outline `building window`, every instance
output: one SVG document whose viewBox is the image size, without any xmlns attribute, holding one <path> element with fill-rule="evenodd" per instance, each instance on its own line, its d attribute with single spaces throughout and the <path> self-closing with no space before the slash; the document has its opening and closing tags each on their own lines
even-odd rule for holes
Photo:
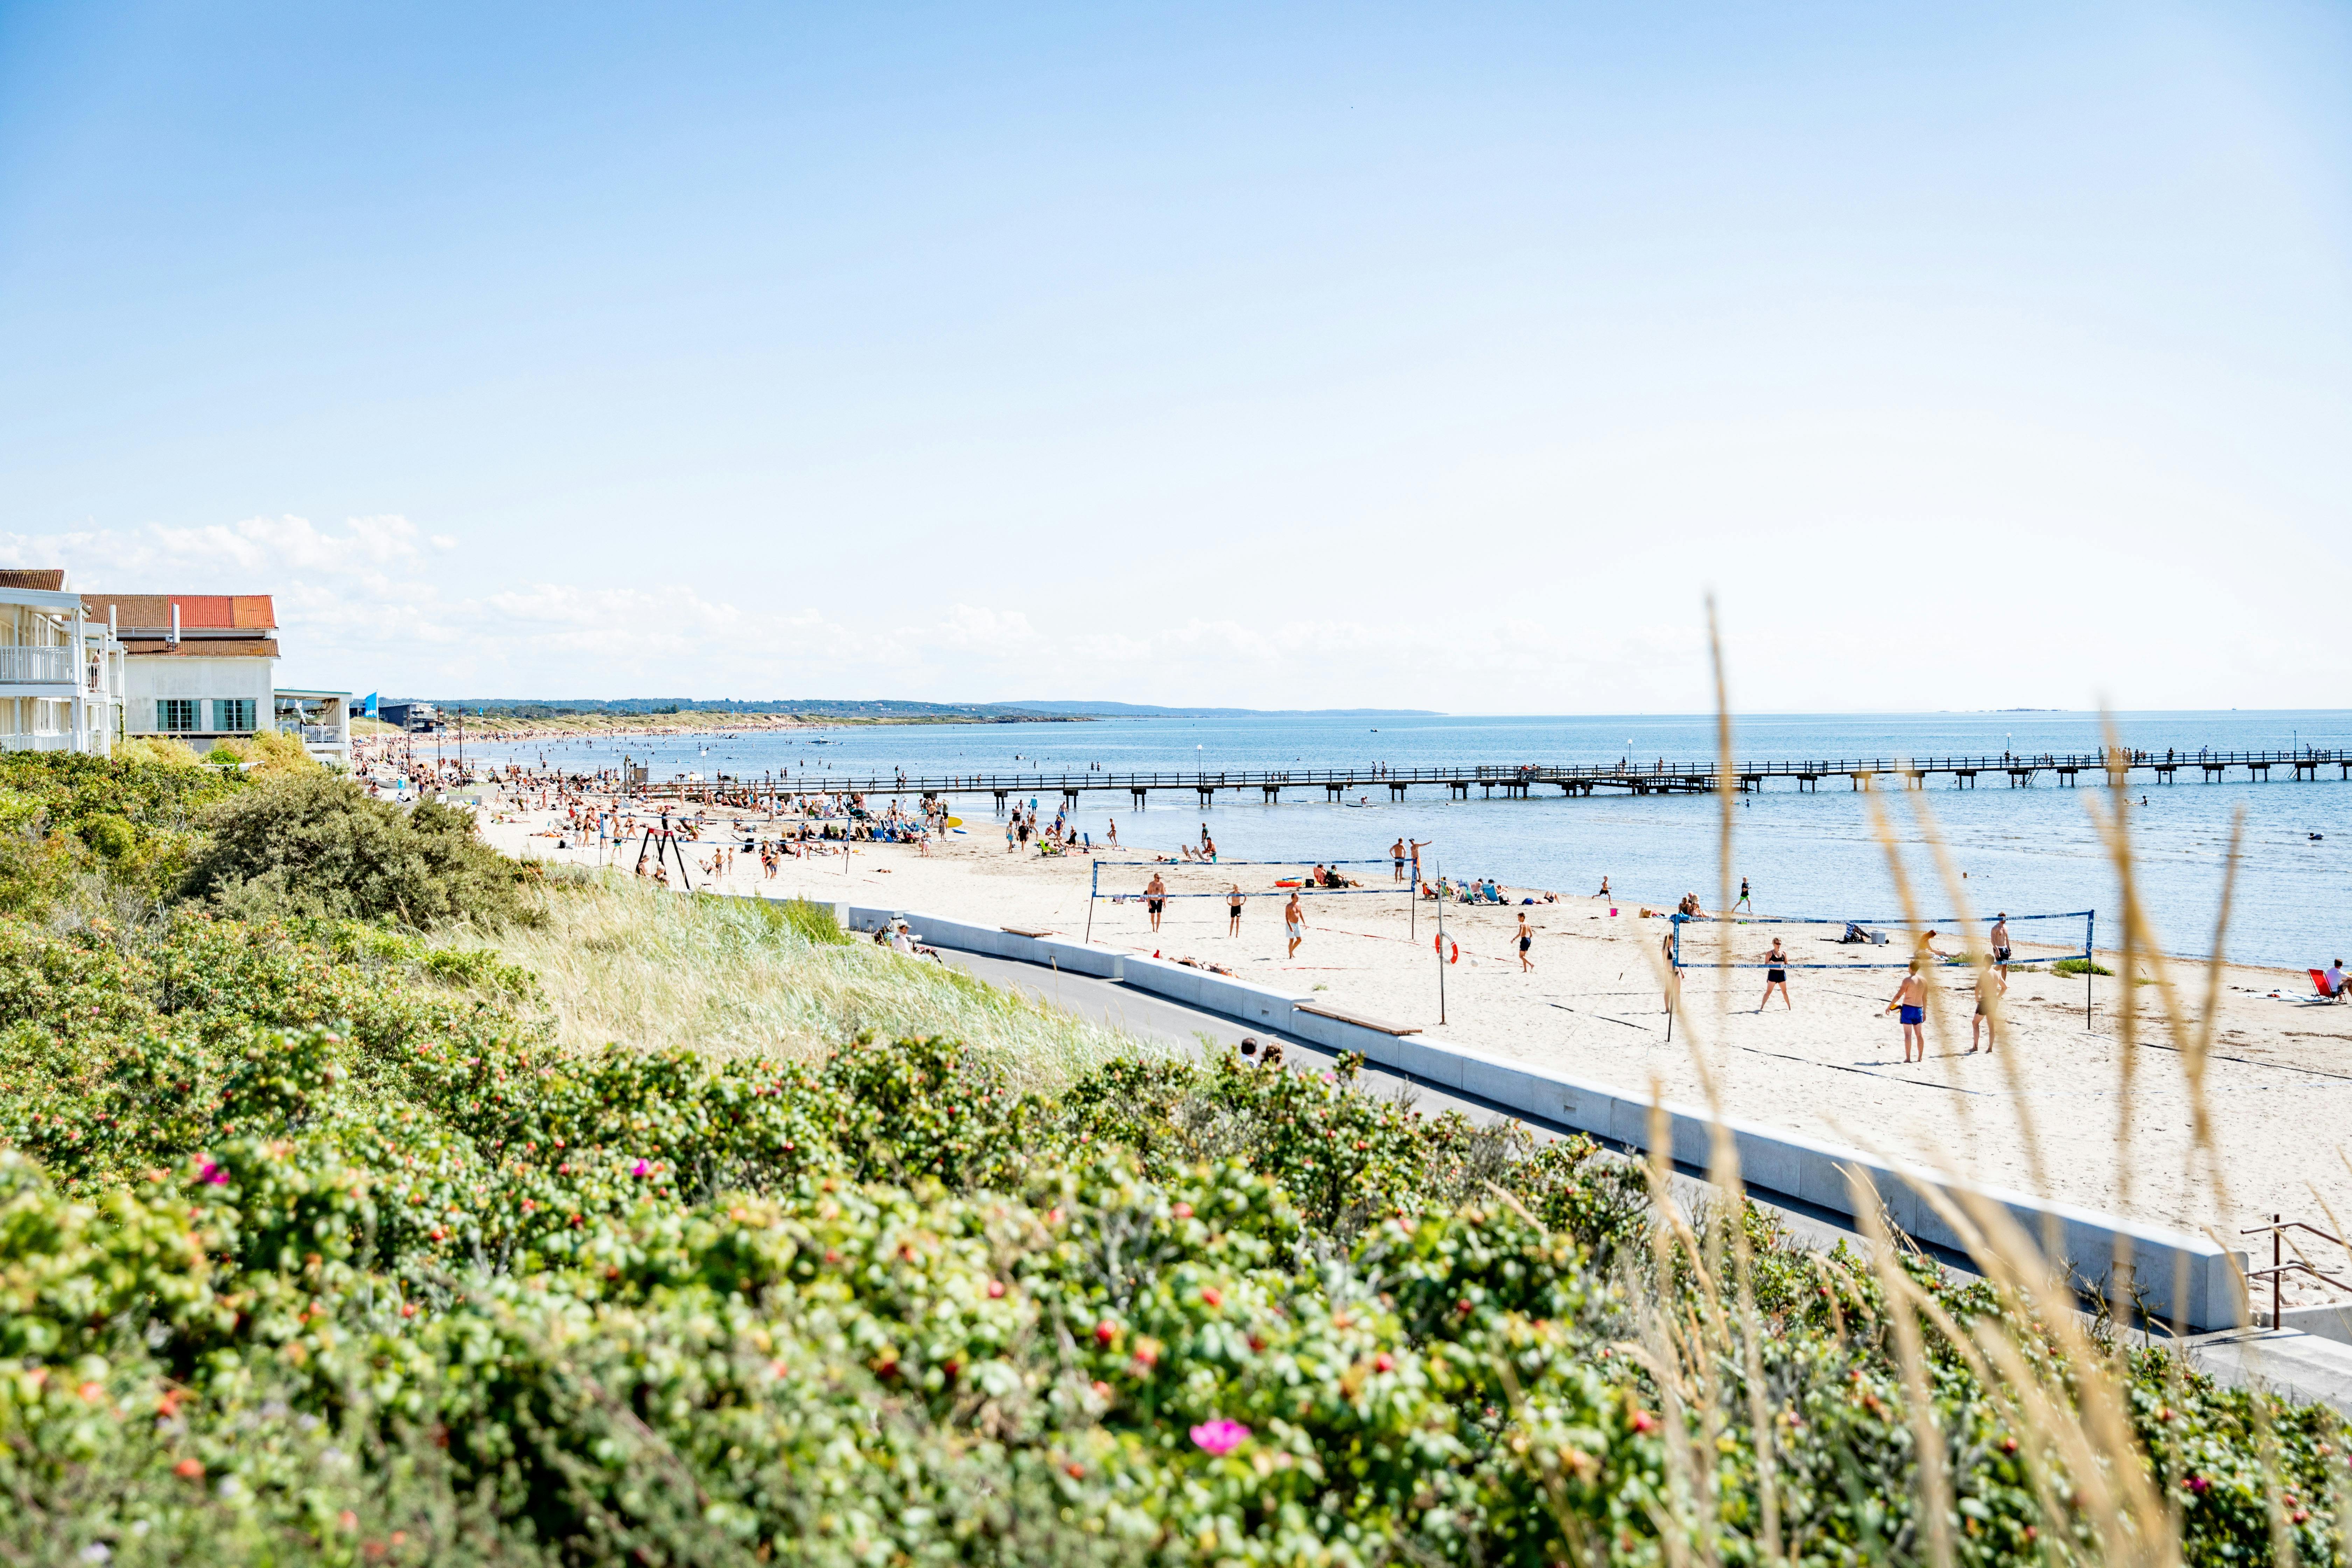
<svg viewBox="0 0 2352 1568">
<path fill-rule="evenodd" d="M 165 732 L 193 732 L 196 731 L 198 704 L 195 700 L 179 699 L 162 699 L 157 701 L 157 729 Z"/>
<path fill-rule="evenodd" d="M 251 732 L 255 728 L 256 702 L 252 700 L 214 700 L 215 732 Z"/>
</svg>

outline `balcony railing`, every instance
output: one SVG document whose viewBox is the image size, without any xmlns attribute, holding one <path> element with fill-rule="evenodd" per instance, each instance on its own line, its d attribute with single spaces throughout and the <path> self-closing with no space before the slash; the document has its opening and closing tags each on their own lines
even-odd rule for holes
<svg viewBox="0 0 2352 1568">
<path fill-rule="evenodd" d="M 78 678 L 76 650 L 65 645 L 50 646 L 0 646 L 0 684 L 75 684 Z"/>
</svg>

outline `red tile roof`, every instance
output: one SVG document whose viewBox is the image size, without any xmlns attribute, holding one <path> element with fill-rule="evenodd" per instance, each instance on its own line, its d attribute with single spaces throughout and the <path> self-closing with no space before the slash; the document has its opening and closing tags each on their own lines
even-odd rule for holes
<svg viewBox="0 0 2352 1568">
<path fill-rule="evenodd" d="M 198 639 L 185 639 L 175 645 L 165 640 L 123 639 L 124 651 L 130 656 L 162 656 L 189 658 L 278 658 L 279 649 L 274 639 L 264 637 L 241 638 L 212 637 Z"/>
<path fill-rule="evenodd" d="M 276 629 L 273 601 L 270 595 L 84 594 L 85 612 L 93 619 L 104 622 L 110 607 L 115 611 L 118 627 L 127 640 L 134 630 L 162 633 L 171 628 L 173 605 L 178 605 L 182 630 L 248 631 L 257 636 Z"/>
</svg>

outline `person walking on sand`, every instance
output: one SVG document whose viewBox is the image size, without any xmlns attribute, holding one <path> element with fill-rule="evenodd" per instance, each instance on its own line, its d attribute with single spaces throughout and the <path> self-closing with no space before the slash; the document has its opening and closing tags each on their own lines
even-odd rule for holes
<svg viewBox="0 0 2352 1568">
<path fill-rule="evenodd" d="M 1145 890 L 1150 926 L 1152 932 L 1157 933 L 1160 928 L 1166 896 L 1166 887 L 1160 875 L 1156 870 Z"/>
<path fill-rule="evenodd" d="M 1997 1047 L 1997 1028 L 1996 1016 L 2000 1000 L 2006 994 L 2006 976 L 1995 964 L 1988 963 L 1980 966 L 1976 984 L 1975 1009 L 1971 1023 L 1971 1042 L 1968 1054 L 1976 1054 L 1979 1029 L 1983 1031 L 1985 1049 L 1990 1055 Z"/>
<path fill-rule="evenodd" d="M 1118 844 L 1117 834 L 1115 818 L 1108 818 L 1107 823 L 1107 844 L 1111 847 L 1117 847 Z"/>
<path fill-rule="evenodd" d="M 1899 1013 L 1905 1054 L 1904 1062 L 1909 1065 L 1915 1058 L 1925 1063 L 1924 1022 L 1926 989 L 1920 972 L 1924 961 L 1915 956 L 1885 1010 Z"/>
<path fill-rule="evenodd" d="M 1293 889 L 1285 910 L 1286 931 L 1287 942 L 1286 957 L 1294 957 L 1305 935 L 1304 913 L 1298 892 Z"/>
<path fill-rule="evenodd" d="M 1999 966 L 2004 988 L 2011 955 L 2011 935 L 2007 927 L 2005 912 L 1997 913 L 1996 922 L 1990 933 L 1989 941 L 1994 963 Z"/>
<path fill-rule="evenodd" d="M 1530 956 L 1532 939 L 1532 929 L 1528 924 L 1527 915 L 1522 911 L 1517 917 L 1517 944 L 1523 973 L 1531 972 L 1533 967 Z"/>
<path fill-rule="evenodd" d="M 1750 902 L 1750 890 L 1748 878 L 1742 877 L 1738 897 L 1734 906 L 1735 912 L 1741 910 L 1753 913 Z"/>
<path fill-rule="evenodd" d="M 1760 1015 L 1776 987 L 1780 991 L 1786 1010 L 1794 1010 L 1787 987 L 1787 956 L 1781 940 L 1776 936 L 1764 957 L 1767 967 L 1767 984 L 1757 1011 Z"/>
<path fill-rule="evenodd" d="M 1229 936 L 1238 937 L 1244 900 L 1244 897 L 1237 883 L 1231 885 L 1228 896 L 1229 912 Z"/>
<path fill-rule="evenodd" d="M 1401 836 L 1391 847 L 1392 865 L 1392 881 L 1403 881 L 1405 877 L 1406 853 L 1404 838 Z"/>
</svg>

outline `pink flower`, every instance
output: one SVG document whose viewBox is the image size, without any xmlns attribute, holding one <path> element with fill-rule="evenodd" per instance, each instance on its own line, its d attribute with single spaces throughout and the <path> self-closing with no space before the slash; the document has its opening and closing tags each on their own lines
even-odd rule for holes
<svg viewBox="0 0 2352 1568">
<path fill-rule="evenodd" d="M 227 1173 L 213 1161 L 205 1160 L 198 1172 L 198 1181 L 209 1184 L 227 1184 L 229 1181 Z"/>
<path fill-rule="evenodd" d="M 631 1173 L 633 1177 L 643 1178 L 650 1174 L 651 1168 L 646 1161 L 639 1160 L 635 1165 Z"/>
<path fill-rule="evenodd" d="M 1244 1425 L 1228 1418 L 1221 1418 L 1191 1427 L 1190 1436 L 1196 1446 L 1212 1456 L 1222 1457 L 1232 1452 L 1251 1436 L 1251 1429 Z"/>
</svg>

